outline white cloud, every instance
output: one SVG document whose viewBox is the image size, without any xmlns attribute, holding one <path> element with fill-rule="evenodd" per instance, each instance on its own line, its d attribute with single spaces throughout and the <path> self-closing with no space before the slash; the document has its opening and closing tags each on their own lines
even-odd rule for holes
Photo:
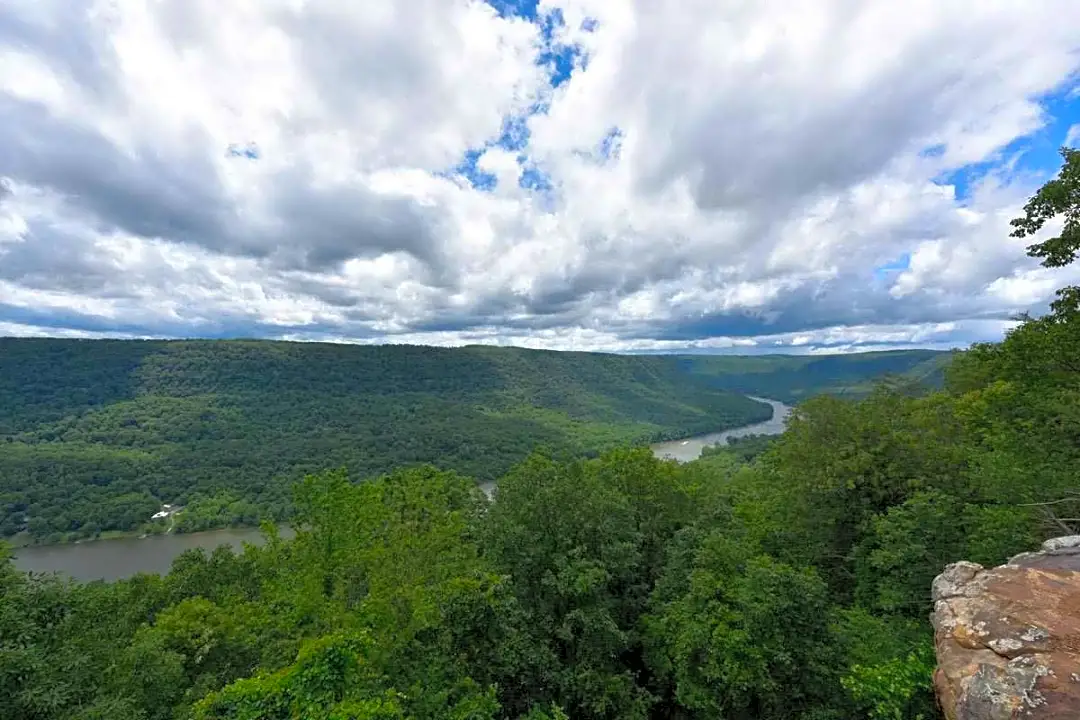
<svg viewBox="0 0 1080 720">
<path fill-rule="evenodd" d="M 1067 146 L 1074 147 L 1080 144 L 1080 124 L 1073 124 L 1068 130 L 1063 144 Z"/>
<path fill-rule="evenodd" d="M 540 24 L 501 15 L 477 0 L 423 0 L 416 2 L 141 0 L 11 0 L 0 11 L 0 171 L 10 191 L 0 198 L 0 328 L 36 328 L 45 333 L 224 334 L 432 342 L 479 341 L 596 349 L 726 348 L 779 342 L 792 347 L 967 342 L 972 322 L 999 333 L 1012 312 L 1040 308 L 1074 272 L 1038 270 L 1007 226 L 1038 180 L 1015 171 L 1003 150 L 1049 120 L 1039 98 L 1062 91 L 1080 65 L 1080 10 L 1055 0 L 1019 2 L 791 0 L 780 14 L 766 5 L 543 0 L 540 13 L 559 10 L 565 21 L 554 40 L 581 46 L 571 79 L 553 88 L 539 59 L 548 50 Z M 524 148 L 492 146 L 507 120 L 537 107 Z M 496 187 L 480 190 L 452 171 L 471 150 Z M 975 163 L 989 163 L 990 171 L 960 190 L 940 178 Z M 618 154 L 605 158 L 599 148 L 618 129 Z M 874 270 L 906 256 L 910 264 L 879 277 Z M 550 189 L 519 187 L 540 172 Z"/>
</svg>

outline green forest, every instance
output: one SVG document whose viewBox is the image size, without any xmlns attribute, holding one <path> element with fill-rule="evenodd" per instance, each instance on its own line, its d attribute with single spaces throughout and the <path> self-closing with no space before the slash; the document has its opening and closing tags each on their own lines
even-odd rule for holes
<svg viewBox="0 0 1080 720">
<path fill-rule="evenodd" d="M 1080 514 L 1076 481 L 1080 443 L 1080 288 L 1064 288 L 1046 316 L 1026 319 L 1000 343 L 974 346 L 947 365 L 941 390 L 926 391 L 904 383 L 882 385 L 860 400 L 822 394 L 799 405 L 782 437 L 768 443 L 757 437 L 684 465 L 656 459 L 646 448 L 613 449 L 585 459 L 535 452 L 503 473 L 492 501 L 463 473 L 428 465 L 404 468 L 358 484 L 345 469 L 312 473 L 291 488 L 296 538 L 284 541 L 267 522 L 268 543 L 239 553 L 188 551 L 166 576 L 144 575 L 114 583 L 72 583 L 55 576 L 25 575 L 0 559 L 0 717 L 24 720 L 211 720 L 568 719 L 894 720 L 939 718 L 931 692 L 930 582 L 946 563 L 961 558 L 993 565 L 1049 536 L 1070 532 Z M 1058 214 L 1066 214 L 1065 230 L 1029 250 L 1051 267 L 1070 263 L 1080 248 L 1080 154 L 1065 150 L 1066 169 L 1029 202 L 1014 232 L 1026 238 Z"/>
<path fill-rule="evenodd" d="M 852 398 L 860 398 L 870 393 L 876 385 L 884 383 L 895 386 L 938 387 L 943 384 L 945 367 L 951 362 L 952 354 L 921 350 L 907 350 L 821 356 L 693 356 L 680 359 L 685 370 L 693 375 L 708 378 L 713 386 L 739 393 L 762 396 L 794 405 L 812 396 L 823 394 Z"/>
<path fill-rule="evenodd" d="M 288 519 L 294 511 L 289 488 L 306 474 L 346 467 L 354 480 L 426 463 L 483 481 L 496 479 L 539 447 L 557 460 L 596 455 L 605 450 L 719 430 L 770 418 L 771 408 L 739 394 L 757 389 L 764 393 L 773 374 L 784 398 L 821 389 L 840 390 L 886 372 L 901 374 L 948 355 L 924 352 L 880 353 L 832 358 L 760 358 L 729 369 L 724 359 L 565 353 L 489 347 L 360 346 L 259 341 L 94 341 L 0 338 L 0 535 L 19 543 L 65 541 L 119 532 L 186 531 Z M 166 503 L 186 508 L 171 524 L 147 522 Z M 746 386 L 728 386 L 742 376 Z"/>
</svg>

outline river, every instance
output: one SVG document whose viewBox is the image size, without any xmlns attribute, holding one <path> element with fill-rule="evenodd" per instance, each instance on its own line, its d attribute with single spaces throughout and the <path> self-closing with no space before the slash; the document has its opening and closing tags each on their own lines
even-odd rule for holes
<svg viewBox="0 0 1080 720">
<path fill-rule="evenodd" d="M 114 580 L 140 573 L 165 573 L 170 569 L 172 561 L 186 549 L 201 548 L 210 551 L 223 544 L 239 549 L 245 542 L 260 545 L 265 541 L 258 528 L 216 530 L 198 533 L 159 535 L 142 538 L 126 538 L 21 548 L 15 550 L 15 566 L 24 570 L 39 572 L 60 572 L 80 581 L 100 579 Z M 705 447 L 727 442 L 729 438 L 758 434 L 777 434 L 783 431 L 785 419 L 792 409 L 781 402 L 760 398 L 753 398 L 772 405 L 773 417 L 767 421 L 681 440 L 658 443 L 650 446 L 656 456 L 685 462 L 698 458 Z M 494 482 L 480 486 L 489 496 L 494 495 Z M 287 538 L 292 533 L 284 527 L 281 534 Z"/>
<path fill-rule="evenodd" d="M 750 396 L 756 400 L 769 404 L 773 409 L 773 415 L 770 420 L 739 427 L 719 432 L 711 433 L 680 440 L 660 442 L 649 446 L 656 457 L 686 462 L 699 458 L 704 448 L 719 444 L 727 444 L 729 439 L 754 435 L 775 435 L 783 432 L 785 421 L 791 411 L 790 407 L 778 401 Z"/>
<path fill-rule="evenodd" d="M 80 581 L 102 579 L 111 581 L 140 573 L 165 573 L 170 569 L 172 561 L 184 551 L 193 548 L 203 548 L 209 552 L 221 545 L 228 545 L 239 550 L 245 542 L 260 546 L 265 541 L 259 528 L 240 528 L 215 530 L 188 534 L 153 535 L 142 538 L 121 538 L 66 544 L 35 546 L 15 549 L 14 563 L 17 568 L 37 572 L 60 572 Z M 291 537 L 292 531 L 284 526 L 281 530 L 282 537 Z"/>
<path fill-rule="evenodd" d="M 793 408 L 781 402 L 754 396 L 748 396 L 757 401 L 769 404 L 773 410 L 773 415 L 769 420 L 712 433 L 671 441 L 656 443 L 649 446 L 655 457 L 663 459 L 674 459 L 680 462 L 688 462 L 698 458 L 705 447 L 710 447 L 717 444 L 727 444 L 729 439 L 751 435 L 774 435 L 782 433 L 785 428 L 785 421 Z M 492 480 L 480 484 L 481 488 L 489 498 L 494 497 L 497 483 Z"/>
</svg>

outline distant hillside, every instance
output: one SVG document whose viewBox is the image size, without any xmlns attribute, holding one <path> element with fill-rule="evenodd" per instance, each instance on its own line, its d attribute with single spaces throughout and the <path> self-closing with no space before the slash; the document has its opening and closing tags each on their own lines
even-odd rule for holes
<svg viewBox="0 0 1080 720">
<path fill-rule="evenodd" d="M 373 476 L 404 465 L 430 463 L 483 480 L 496 477 L 539 446 L 558 456 L 589 455 L 610 447 L 685 436 L 768 419 L 770 408 L 736 393 L 749 392 L 788 400 L 837 381 L 862 382 L 887 369 L 911 368 L 929 356 L 909 354 L 868 362 L 853 356 L 833 359 L 834 373 L 801 358 L 695 358 L 569 353 L 478 346 L 452 349 L 410 346 L 363 346 L 257 341 L 94 341 L 0 338 L 0 537 L 27 530 L 34 538 L 62 539 L 137 528 L 165 502 L 190 506 L 181 529 L 254 522 L 263 515 L 282 519 L 289 511 L 289 485 L 307 472 L 346 466 L 355 477 Z"/>
<path fill-rule="evenodd" d="M 764 356 L 680 356 L 683 368 L 688 374 L 700 378 L 709 378 L 714 387 L 741 393 L 763 396 L 793 404 L 816 394 L 829 394 L 853 397 L 865 396 L 877 382 L 887 379 L 899 383 L 935 388 L 942 386 L 944 368 L 953 357 L 953 353 L 928 350 L 901 350 L 839 355 L 807 356 L 774 355 Z"/>
<path fill-rule="evenodd" d="M 559 455 L 588 454 L 609 447 L 708 431 L 768 418 L 769 407 L 685 374 L 675 358 L 544 352 L 480 347 L 453 349 L 401 346 L 372 347 L 251 341 L 91 341 L 0 338 L 0 534 L 9 535 L 26 526 L 36 538 L 136 528 L 165 502 L 187 504 L 201 497 L 211 525 L 221 521 L 254 522 L 261 513 L 281 517 L 288 511 L 288 485 L 308 471 L 345 466 L 357 477 L 375 475 L 403 465 L 428 462 L 481 479 L 495 478 L 540 445 Z M 222 502 L 206 500 L 227 493 Z"/>
</svg>

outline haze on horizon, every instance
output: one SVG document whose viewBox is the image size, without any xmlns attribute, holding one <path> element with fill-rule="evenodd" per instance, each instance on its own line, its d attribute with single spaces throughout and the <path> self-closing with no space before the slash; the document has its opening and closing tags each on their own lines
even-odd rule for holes
<svg viewBox="0 0 1080 720">
<path fill-rule="evenodd" d="M 0 11 L 0 334 L 75 337 L 242 337 L 437 344 L 497 343 L 556 349 L 631 351 L 808 352 L 955 346 L 1000 338 L 1018 312 L 1041 313 L 1059 286 L 1080 283 L 1080 265 L 1050 271 L 1024 255 L 1028 241 L 1010 238 L 1008 222 L 1060 165 L 1057 148 L 1080 141 L 1080 5 L 1063 0 L 790 0 L 784 3 L 627 1 L 325 0 L 6 0 Z"/>
</svg>

